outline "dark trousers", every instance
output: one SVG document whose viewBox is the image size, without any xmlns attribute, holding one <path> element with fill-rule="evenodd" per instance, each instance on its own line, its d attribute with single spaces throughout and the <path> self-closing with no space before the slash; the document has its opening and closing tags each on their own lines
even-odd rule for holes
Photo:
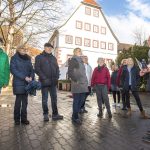
<svg viewBox="0 0 150 150">
<path fill-rule="evenodd" d="M 73 110 L 72 119 L 78 119 L 79 118 L 78 113 L 80 112 L 81 106 L 82 105 L 84 100 L 85 100 L 85 93 L 73 93 Z"/>
<path fill-rule="evenodd" d="M 120 103 L 120 91 L 112 91 L 113 95 L 114 103 L 116 103 L 116 96 L 117 94 L 118 103 Z"/>
<path fill-rule="evenodd" d="M 124 108 L 128 107 L 127 106 L 127 105 L 126 102 L 127 104 L 126 100 L 129 99 L 130 99 L 130 95 L 126 94 L 127 93 L 123 90 L 121 90 L 122 101 L 123 107 Z"/>
<path fill-rule="evenodd" d="M 16 121 L 20 121 L 20 116 L 22 121 L 28 120 L 27 119 L 27 111 L 28 99 L 28 95 L 26 94 L 18 94 L 17 93 L 16 98 L 14 109 L 14 120 Z"/>
<path fill-rule="evenodd" d="M 129 86 L 129 90 L 125 91 L 126 97 L 127 99 L 126 100 L 127 108 L 131 108 L 130 103 L 130 92 L 129 94 L 130 90 L 131 90 L 132 94 L 134 97 L 138 106 L 140 111 L 143 111 L 143 109 L 139 95 L 138 91 L 132 91 L 131 89 Z"/>
<path fill-rule="evenodd" d="M 95 87 L 96 91 L 97 101 L 100 113 L 101 111 L 102 113 L 102 103 L 104 102 L 105 105 L 107 109 L 108 114 L 110 114 L 111 113 L 109 100 L 108 93 L 107 85 L 96 85 Z"/>
<path fill-rule="evenodd" d="M 91 87 L 89 85 L 88 88 L 89 91 L 85 93 L 85 98 L 82 104 L 81 109 L 85 109 L 85 103 L 88 96 L 90 95 L 91 91 Z"/>
<path fill-rule="evenodd" d="M 52 112 L 53 115 L 57 115 L 58 114 L 57 103 L 57 93 L 56 86 L 52 86 L 48 87 L 42 87 L 42 103 L 43 113 L 44 115 L 48 115 L 49 110 L 48 107 L 48 94 L 50 93 L 51 100 Z"/>
</svg>

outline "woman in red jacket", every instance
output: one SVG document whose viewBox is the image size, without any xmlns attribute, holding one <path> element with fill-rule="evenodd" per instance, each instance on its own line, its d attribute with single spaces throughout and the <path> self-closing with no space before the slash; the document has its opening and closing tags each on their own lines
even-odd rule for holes
<svg viewBox="0 0 150 150">
<path fill-rule="evenodd" d="M 111 113 L 109 100 L 108 96 L 108 92 L 110 88 L 110 74 L 108 69 L 105 65 L 104 60 L 103 58 L 98 58 L 97 64 L 98 62 L 98 67 L 95 68 L 93 73 L 91 82 L 91 86 L 95 88 L 96 92 L 98 106 L 99 108 L 99 112 L 97 116 L 100 117 L 104 116 L 103 115 L 102 108 L 102 100 L 103 100 L 106 106 L 109 118 L 112 118 L 112 114 Z"/>
</svg>

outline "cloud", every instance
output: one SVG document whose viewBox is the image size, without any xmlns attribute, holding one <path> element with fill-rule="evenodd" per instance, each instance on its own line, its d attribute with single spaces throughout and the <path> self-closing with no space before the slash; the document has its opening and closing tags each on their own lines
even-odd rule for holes
<svg viewBox="0 0 150 150">
<path fill-rule="evenodd" d="M 150 19 L 149 11 L 150 9 L 150 3 L 147 2 L 143 0 L 126 0 L 129 4 L 129 9 L 132 11 L 138 12 L 139 15 L 146 18 Z"/>
</svg>

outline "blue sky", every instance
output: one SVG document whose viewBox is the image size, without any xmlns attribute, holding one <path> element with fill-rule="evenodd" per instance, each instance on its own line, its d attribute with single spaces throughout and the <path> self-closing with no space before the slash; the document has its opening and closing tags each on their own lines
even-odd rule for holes
<svg viewBox="0 0 150 150">
<path fill-rule="evenodd" d="M 104 13 L 111 27 L 115 34 L 118 38 L 121 43 L 129 43 L 133 44 L 137 43 L 135 36 L 135 33 L 141 33 L 143 41 L 147 39 L 150 35 L 150 0 L 95 0 L 101 6 Z M 79 5 L 82 0 L 65 0 L 67 3 L 67 5 L 65 6 L 69 7 L 73 6 L 75 8 Z"/>
</svg>

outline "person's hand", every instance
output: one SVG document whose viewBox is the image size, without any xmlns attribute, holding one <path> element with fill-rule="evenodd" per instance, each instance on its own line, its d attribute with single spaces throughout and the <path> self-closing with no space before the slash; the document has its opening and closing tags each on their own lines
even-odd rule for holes
<svg viewBox="0 0 150 150">
<path fill-rule="evenodd" d="M 31 83 L 32 80 L 32 77 L 29 78 Z"/>
<path fill-rule="evenodd" d="M 145 73 L 142 69 L 140 72 L 140 76 L 144 76 L 145 74 Z"/>
<path fill-rule="evenodd" d="M 30 82 L 30 77 L 27 77 L 24 79 L 28 82 Z"/>
</svg>

